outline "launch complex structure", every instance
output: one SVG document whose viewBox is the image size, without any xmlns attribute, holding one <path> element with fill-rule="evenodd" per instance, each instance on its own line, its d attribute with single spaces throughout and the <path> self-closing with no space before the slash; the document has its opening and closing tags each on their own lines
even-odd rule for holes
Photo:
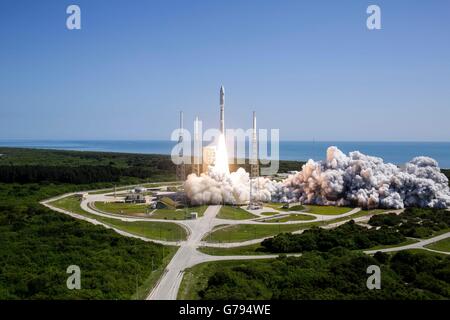
<svg viewBox="0 0 450 320">
<path fill-rule="evenodd" d="M 221 140 L 225 142 L 225 117 L 224 113 L 225 107 L 225 91 L 223 85 L 220 88 L 220 123 L 219 127 L 220 131 L 220 136 L 214 141 L 207 146 L 203 146 L 203 142 L 200 130 L 200 122 L 198 116 L 194 119 L 194 131 L 193 135 L 194 143 L 194 158 L 191 167 L 191 172 L 199 176 L 203 173 L 207 173 L 210 167 L 214 167 L 220 161 L 226 162 L 224 163 L 228 168 L 228 159 L 219 159 L 219 157 L 227 157 L 225 149 L 225 156 L 221 154 L 220 149 L 226 146 L 221 144 Z M 249 157 L 250 169 L 250 177 L 255 178 L 259 176 L 258 143 L 256 123 L 256 112 L 253 110 L 252 123 L 252 132 L 251 136 Z M 186 169 L 186 162 L 183 160 L 176 167 L 176 176 L 178 181 L 184 182 L 187 176 Z M 184 142 L 183 129 L 184 125 L 183 120 L 183 112 L 180 110 L 180 126 L 178 142 L 180 144 Z M 183 158 L 184 154 L 183 148 L 181 148 L 179 153 L 180 159 L 185 159 Z"/>
</svg>

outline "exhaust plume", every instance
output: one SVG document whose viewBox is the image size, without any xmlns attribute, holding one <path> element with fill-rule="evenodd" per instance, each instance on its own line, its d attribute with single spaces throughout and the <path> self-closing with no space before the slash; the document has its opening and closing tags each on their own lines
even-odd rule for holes
<svg viewBox="0 0 450 320">
<path fill-rule="evenodd" d="M 445 208 L 450 206 L 450 193 L 447 177 L 441 173 L 437 163 L 434 159 L 427 157 L 417 157 L 408 162 L 402 168 L 390 163 L 384 163 L 383 159 L 362 154 L 357 151 L 351 152 L 347 156 L 336 147 L 328 147 L 326 160 L 320 161 L 308 160 L 297 174 L 291 175 L 281 182 L 262 177 L 256 178 L 252 184 L 252 196 L 256 201 L 291 202 L 298 202 L 306 204 L 331 205 L 351 205 L 367 208 L 401 208 L 413 206 L 422 207 Z M 226 173 L 211 166 L 207 174 L 199 176 L 193 174 L 189 175 L 185 183 L 185 189 L 188 197 L 193 204 L 244 204 L 249 201 L 250 189 L 250 180 L 249 175 L 242 167 L 232 173 Z"/>
</svg>

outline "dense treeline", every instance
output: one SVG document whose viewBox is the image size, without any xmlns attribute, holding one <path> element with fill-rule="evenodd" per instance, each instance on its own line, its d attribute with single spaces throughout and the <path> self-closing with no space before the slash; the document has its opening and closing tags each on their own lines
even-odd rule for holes
<svg viewBox="0 0 450 320">
<path fill-rule="evenodd" d="M 12 148 L 0 147 L 0 165 L 33 165 L 56 166 L 72 166 L 89 165 L 122 167 L 145 166 L 162 168 L 168 163 L 170 166 L 170 156 L 166 155 L 144 154 L 119 153 L 109 152 L 77 151 L 37 149 Z"/>
<path fill-rule="evenodd" d="M 443 209 L 415 208 L 407 208 L 404 212 L 399 215 L 392 213 L 380 215 L 373 215 L 369 221 L 369 224 L 376 227 L 382 226 L 383 227 L 389 227 L 397 231 L 401 234 L 408 237 L 422 238 L 430 236 L 437 231 L 438 231 L 450 228 L 450 211 Z"/>
<path fill-rule="evenodd" d="M 396 253 L 392 257 L 386 254 L 378 253 L 373 257 L 361 253 L 340 248 L 336 248 L 326 253 L 314 252 L 307 252 L 301 257 L 283 257 L 270 261 L 237 262 L 233 265 L 226 265 L 219 268 L 210 276 L 204 288 L 199 290 L 198 295 L 200 299 L 220 299 L 227 300 L 250 299 L 276 299 L 289 300 L 314 299 L 450 299 L 450 257 L 439 256 L 428 253 L 418 253 L 405 251 Z M 366 285 L 367 277 L 366 269 L 371 265 L 381 266 L 381 290 L 369 290 Z"/>
<path fill-rule="evenodd" d="M 76 167 L 66 166 L 0 166 L 0 182 L 7 183 L 34 183 L 46 181 L 50 182 L 76 184 L 88 184 L 98 182 L 118 182 L 124 177 L 132 177 L 142 179 L 146 179 L 158 177 L 165 178 L 166 174 L 170 176 L 169 172 L 162 171 L 155 168 L 141 167 L 120 168 L 109 166 L 93 166 L 85 165 Z"/>
<path fill-rule="evenodd" d="M 149 289 L 143 286 L 144 281 L 148 280 L 154 270 L 162 270 L 162 258 L 172 253 L 174 249 L 121 236 L 110 230 L 54 212 L 38 204 L 38 200 L 82 188 L 91 188 L 97 185 L 87 185 L 83 186 L 63 184 L 58 185 L 48 184 L 0 184 L 0 299 L 130 299 L 136 292 L 136 284 L 139 284 L 139 297 L 142 298 Z M 66 286 L 67 275 L 66 268 L 73 264 L 81 267 L 81 290 L 68 290 Z"/>
<path fill-rule="evenodd" d="M 111 186 L 114 184 L 169 180 L 174 177 L 175 169 L 167 156 L 147 155 L 133 155 L 102 153 L 0 148 L 0 183 L 0 196 L 0 299 L 130 299 L 136 292 L 136 285 L 140 285 L 138 295 L 141 299 L 149 290 L 148 285 L 155 282 L 157 278 L 149 280 L 150 276 L 155 277 L 157 268 L 161 272 L 163 258 L 172 253 L 174 249 L 123 237 L 109 230 L 53 212 L 38 204 L 39 200 L 72 191 L 86 190 Z M 82 274 L 82 290 L 68 290 L 66 286 L 67 267 L 72 264 L 80 266 Z"/>
<path fill-rule="evenodd" d="M 374 228 L 370 229 L 358 225 L 352 220 L 334 229 L 325 229 L 317 227 L 307 230 L 300 234 L 283 233 L 271 238 L 264 240 L 261 244 L 267 251 L 279 253 L 300 252 L 317 250 L 320 251 L 328 251 L 337 247 L 342 247 L 353 250 L 370 248 L 379 245 L 388 245 L 397 244 L 405 241 L 405 237 L 394 229 L 383 227 L 379 229 Z"/>
<path fill-rule="evenodd" d="M 89 184 L 97 182 L 119 182 L 138 183 L 142 181 L 154 181 L 171 180 L 175 178 L 175 166 L 167 155 L 148 155 L 117 153 L 50 150 L 43 150 L 12 148 L 0 148 L 0 182 L 9 183 L 37 183 L 44 182 L 78 184 Z"/>
<path fill-rule="evenodd" d="M 54 183 L 87 184 L 98 182 L 115 182 L 126 181 L 130 183 L 138 183 L 142 181 L 175 180 L 175 166 L 168 155 L 153 155 L 99 152 L 89 152 L 54 150 L 44 150 L 13 148 L 0 148 L 0 182 L 9 183 L 34 183 L 47 182 Z M 300 170 L 302 163 L 295 161 L 279 161 L 280 173 L 292 170 Z M 230 169 L 234 171 L 241 166 L 249 171 L 249 163 L 241 165 L 230 165 Z M 191 166 L 186 164 L 186 173 L 192 172 Z"/>
</svg>

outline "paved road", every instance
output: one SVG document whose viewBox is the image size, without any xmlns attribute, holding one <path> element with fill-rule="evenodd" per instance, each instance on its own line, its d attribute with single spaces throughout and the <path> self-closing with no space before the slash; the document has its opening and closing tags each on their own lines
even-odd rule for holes
<svg viewBox="0 0 450 320">
<path fill-rule="evenodd" d="M 182 273 L 184 269 L 207 260 L 206 255 L 196 250 L 197 247 L 202 237 L 210 230 L 212 222 L 220 209 L 220 206 L 209 206 L 205 211 L 204 216 L 194 221 L 189 221 L 191 232 L 187 241 L 183 242 L 178 250 L 168 265 L 164 274 L 147 299 L 158 300 L 172 300 L 176 299 L 178 291 L 182 278 Z"/>
<path fill-rule="evenodd" d="M 133 217 L 103 212 L 97 209 L 92 207 L 92 203 L 99 202 L 107 202 L 114 201 L 113 197 L 102 194 L 96 194 L 94 195 L 87 195 L 81 203 L 82 209 L 92 214 L 121 220 L 130 222 L 139 221 L 155 221 L 166 222 L 168 221 L 187 226 L 192 226 L 196 225 L 196 222 L 203 218 L 195 220 L 177 220 L 155 219 L 143 217 Z M 216 218 L 215 216 L 209 221 L 211 229 L 216 226 L 226 224 L 230 225 L 241 224 L 277 225 L 282 224 L 302 224 L 319 221 L 327 221 L 352 215 L 360 211 L 360 208 L 355 208 L 347 212 L 339 215 L 322 215 L 300 212 L 299 213 L 313 216 L 316 220 L 305 220 L 289 221 L 281 223 L 275 222 L 268 222 L 256 221 L 262 218 L 258 217 L 252 220 L 233 220 Z M 283 212 L 284 215 L 288 215 L 296 212 Z"/>
<path fill-rule="evenodd" d="M 418 242 L 403 246 L 374 250 L 363 251 L 368 254 L 373 254 L 379 251 L 384 252 L 392 252 L 405 250 L 414 249 L 423 249 L 427 250 L 441 253 L 446 254 L 450 254 L 450 253 L 433 250 L 426 248 L 425 247 L 425 246 L 439 241 L 450 237 L 450 232 L 445 233 L 428 239 L 422 240 Z"/>
<path fill-rule="evenodd" d="M 169 263 L 163 276 L 147 298 L 150 300 L 176 300 L 183 274 L 185 269 L 204 262 L 230 260 L 239 260 L 260 259 L 275 258 L 279 255 L 257 255 L 215 256 L 208 255 L 198 251 L 197 249 L 201 244 L 201 240 L 211 229 L 213 222 L 221 206 L 209 206 L 205 212 L 203 217 L 199 219 L 187 221 L 191 229 L 191 233 L 188 240 L 181 243 L 180 248 Z"/>
<path fill-rule="evenodd" d="M 196 250 L 201 246 L 219 247 L 228 248 L 258 243 L 269 237 L 234 243 L 207 243 L 202 241 L 203 237 L 215 227 L 224 224 L 230 225 L 241 224 L 300 224 L 315 221 L 325 221 L 352 215 L 360 211 L 360 208 L 356 208 L 346 213 L 339 215 L 314 215 L 317 220 L 305 221 L 293 221 L 285 223 L 269 223 L 252 220 L 228 220 L 216 218 L 221 206 L 217 205 L 209 206 L 202 217 L 195 220 L 179 220 L 175 221 L 162 219 L 154 219 L 142 217 L 130 217 L 102 212 L 91 207 L 90 204 L 99 201 L 112 201 L 112 198 L 104 194 L 94 195 L 88 195 L 81 203 L 81 208 L 90 214 L 129 222 L 142 221 L 177 223 L 188 231 L 188 240 L 180 242 L 162 241 L 154 240 L 132 234 L 110 226 L 98 220 L 54 207 L 49 203 L 51 202 L 76 193 L 71 193 L 40 202 L 51 209 L 94 224 L 101 225 L 114 230 L 120 234 L 129 237 L 138 238 L 145 241 L 151 241 L 167 245 L 179 245 L 179 249 L 167 266 L 165 272 L 147 298 L 154 300 L 175 300 L 183 277 L 184 270 L 200 263 L 214 261 L 260 259 L 275 258 L 279 255 L 217 256 L 208 255 Z M 368 255 L 378 251 L 387 252 L 419 248 L 434 251 L 423 247 L 429 244 L 442 240 L 450 236 L 450 232 L 445 234 L 405 246 L 385 249 L 365 251 Z M 349 221 L 345 220 L 325 226 L 333 228 Z M 358 222 L 366 221 L 369 217 L 365 216 L 354 219 Z M 302 229 L 293 233 L 302 233 Z M 395 212 L 400 213 L 402 209 Z"/>
<path fill-rule="evenodd" d="M 165 245 L 175 246 L 179 245 L 179 242 L 158 240 L 148 238 L 141 236 L 136 235 L 111 226 L 104 223 L 95 219 L 91 218 L 78 214 L 62 209 L 53 206 L 48 203 L 54 200 L 52 200 L 47 200 L 40 203 L 52 210 L 65 214 L 77 219 L 86 221 L 91 223 L 95 225 L 101 225 L 106 228 L 111 229 L 121 235 L 138 239 L 148 242 L 152 242 L 159 243 Z"/>
</svg>

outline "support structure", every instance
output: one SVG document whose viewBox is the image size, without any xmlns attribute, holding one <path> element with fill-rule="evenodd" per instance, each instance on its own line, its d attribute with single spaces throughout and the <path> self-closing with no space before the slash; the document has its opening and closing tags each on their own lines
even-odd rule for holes
<svg viewBox="0 0 450 320">
<path fill-rule="evenodd" d="M 186 174 L 185 165 L 183 157 L 184 156 L 182 144 L 183 142 L 183 113 L 184 112 L 180 111 L 180 125 L 179 138 L 178 142 L 181 146 L 179 154 L 180 158 L 183 159 L 181 163 L 176 166 L 176 177 L 178 181 L 183 181 L 183 183 L 186 179 Z"/>
<path fill-rule="evenodd" d="M 202 149 L 201 128 L 201 124 L 197 116 L 194 122 L 194 152 L 192 169 L 192 173 L 194 173 L 198 176 L 200 176 L 201 171 L 202 155 Z"/>
<path fill-rule="evenodd" d="M 253 115 L 253 122 L 252 135 L 251 146 L 250 167 L 250 177 L 258 177 L 259 175 L 259 171 L 258 150 L 257 132 L 256 127 L 256 113 L 254 110 Z"/>
</svg>

